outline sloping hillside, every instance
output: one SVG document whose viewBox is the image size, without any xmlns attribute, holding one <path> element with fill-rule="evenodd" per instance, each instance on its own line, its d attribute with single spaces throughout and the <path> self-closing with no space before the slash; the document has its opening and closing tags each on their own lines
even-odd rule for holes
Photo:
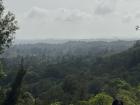
<svg viewBox="0 0 140 105">
<path fill-rule="evenodd" d="M 45 56 L 32 56 L 32 54 L 27 51 L 30 55 L 26 55 L 24 59 L 25 59 L 25 66 L 28 70 L 27 74 L 25 78 L 23 88 L 27 90 L 33 94 L 33 96 L 38 97 L 38 98 L 42 104 L 40 105 L 49 105 L 56 101 L 63 103 L 65 105 L 72 103 L 76 103 L 79 101 L 88 100 L 92 96 L 94 96 L 100 93 L 104 92 L 108 94 L 113 97 L 121 96 L 120 91 L 127 92 L 123 95 L 127 96 L 126 93 L 135 97 L 128 97 L 130 98 L 134 98 L 135 102 L 139 97 L 137 95 L 139 91 L 137 87 L 139 87 L 140 79 L 140 46 L 138 45 L 128 49 L 124 51 L 124 49 L 117 54 L 107 53 L 102 53 L 105 50 L 101 50 L 100 54 L 93 56 L 94 54 L 90 53 L 78 56 L 74 55 L 69 55 L 61 56 L 60 58 L 56 58 L 53 62 L 48 60 Z M 14 76 L 17 69 L 17 65 L 19 60 L 19 56 L 15 57 L 3 58 L 4 67 L 7 71 L 8 76 L 1 81 L 1 85 L 7 86 L 13 79 L 13 74 Z M 84 48 L 86 44 L 80 44 L 80 48 Z M 68 46 L 72 46 L 74 44 L 69 42 Z M 99 45 L 95 49 L 100 49 Z M 78 42 L 75 46 L 79 46 Z M 87 50 L 91 50 L 89 46 Z M 41 50 L 36 50 L 34 51 L 38 52 Z M 76 50 L 79 52 L 82 50 Z"/>
</svg>

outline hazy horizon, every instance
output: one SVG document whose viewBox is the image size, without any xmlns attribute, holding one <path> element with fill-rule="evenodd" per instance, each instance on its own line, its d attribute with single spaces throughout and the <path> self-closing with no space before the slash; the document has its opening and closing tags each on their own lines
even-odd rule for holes
<svg viewBox="0 0 140 105">
<path fill-rule="evenodd" d="M 116 42 L 120 41 L 123 42 L 121 41 L 125 42 L 129 41 L 127 42 L 131 41 L 129 42 L 133 41 L 140 40 L 140 39 L 136 38 L 126 38 L 122 39 L 121 37 L 121 39 L 115 38 L 96 38 L 92 39 L 94 38 L 90 39 L 79 39 L 81 38 L 77 39 L 73 39 L 67 38 L 68 39 L 60 38 L 62 39 L 58 38 L 60 39 L 52 38 L 50 38 L 46 39 L 48 38 L 44 39 L 31 39 L 27 38 L 29 39 L 16 39 L 13 41 L 13 45 L 22 44 L 40 44 L 38 43 L 47 44 L 61 44 L 69 42 L 101 42 L 99 41 L 103 42 L 101 41 L 106 42 Z"/>
</svg>

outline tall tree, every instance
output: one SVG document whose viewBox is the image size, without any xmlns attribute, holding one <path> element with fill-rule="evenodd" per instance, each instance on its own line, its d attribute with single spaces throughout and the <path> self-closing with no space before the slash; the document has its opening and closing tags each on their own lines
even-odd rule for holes
<svg viewBox="0 0 140 105">
<path fill-rule="evenodd" d="M 11 45 L 14 38 L 14 33 L 15 35 L 17 28 L 18 30 L 17 21 L 14 14 L 9 11 L 6 11 L 4 5 L 3 6 L 3 2 L 4 1 L 0 0 L 0 52 L 1 54 L 3 50 Z"/>
<path fill-rule="evenodd" d="M 17 28 L 18 30 L 17 21 L 14 14 L 9 11 L 6 11 L 4 5 L 3 6 L 3 2 L 4 1 L 0 0 L 0 54 L 5 50 L 3 49 L 10 47 L 10 45 L 11 45 L 14 38 L 14 33 L 15 35 Z M 3 76 L 2 73 L 3 75 L 3 71 L 1 69 L 0 74 L 1 74 L 0 76 Z"/>
<path fill-rule="evenodd" d="M 25 71 L 23 64 L 23 58 L 21 61 L 21 65 L 16 77 L 11 87 L 12 87 L 10 91 L 7 95 L 6 99 L 4 101 L 3 105 L 16 105 L 17 102 L 20 94 L 21 85 L 24 77 L 26 73 L 26 69 Z"/>
<path fill-rule="evenodd" d="M 9 11 L 6 11 L 4 6 L 3 4 L 3 0 L 0 0 L 0 53 L 2 53 L 6 47 L 7 48 L 11 46 L 9 45 L 11 45 L 14 38 L 14 33 L 15 35 L 17 28 L 18 30 L 17 21 L 14 14 Z M 3 104 L 6 105 L 15 105 L 16 102 L 19 94 L 19 92 L 21 85 L 22 80 L 26 72 L 25 71 L 21 65 L 21 71 L 20 69 L 15 80 L 12 86 L 12 88 L 8 95 Z"/>
</svg>

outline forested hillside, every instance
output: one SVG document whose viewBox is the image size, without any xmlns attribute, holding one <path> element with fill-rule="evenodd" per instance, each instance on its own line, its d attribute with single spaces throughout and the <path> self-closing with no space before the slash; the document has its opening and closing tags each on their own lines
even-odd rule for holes
<svg viewBox="0 0 140 105">
<path fill-rule="evenodd" d="M 35 105 L 71 105 L 69 104 L 78 105 L 99 105 L 100 102 L 105 103 L 103 105 L 111 105 L 113 98 L 117 98 L 123 100 L 124 105 L 140 105 L 139 97 L 140 99 L 140 84 L 139 86 L 140 78 L 140 46 L 138 42 L 134 45 L 134 41 L 117 41 L 113 42 L 70 42 L 56 45 L 52 44 L 39 44 L 21 45 L 17 45 L 12 48 L 5 53 L 1 58 L 3 66 L 7 76 L 1 79 L 0 85 L 6 88 L 3 89 L 6 91 L 13 80 L 15 76 L 17 70 L 21 55 L 24 59 L 24 66 L 27 70 L 27 73 L 24 79 L 22 90 L 20 98 L 19 105 Z M 15 55 L 13 57 L 13 51 Z"/>
</svg>

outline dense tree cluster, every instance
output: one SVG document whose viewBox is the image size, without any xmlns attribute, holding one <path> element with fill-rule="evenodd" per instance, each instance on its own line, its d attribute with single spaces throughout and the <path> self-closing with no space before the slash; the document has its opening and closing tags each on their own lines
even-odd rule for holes
<svg viewBox="0 0 140 105">
<path fill-rule="evenodd" d="M 113 99 L 119 99 L 124 101 L 124 105 L 139 105 L 140 91 L 139 85 L 140 79 L 139 77 L 140 73 L 139 68 L 140 70 L 140 46 L 135 46 L 117 54 L 112 55 L 109 51 L 109 54 L 102 54 L 98 56 L 90 56 L 85 55 L 81 56 L 63 56 L 55 59 L 55 63 L 53 59 L 48 62 L 45 56 L 42 59 L 42 56 L 33 56 L 29 55 L 25 56 L 25 66 L 28 70 L 27 75 L 25 76 L 23 88 L 23 96 L 21 95 L 23 98 L 27 91 L 31 93 L 27 94 L 27 96 L 32 99 L 31 103 L 38 105 L 111 105 Z M 19 61 L 18 55 L 17 57 L 5 58 L 2 59 L 3 66 L 8 76 L 0 82 L 3 86 L 7 87 L 9 83 L 11 83 L 13 79 L 13 75 L 15 75 L 15 71 L 18 70 L 16 66 Z M 19 105 L 27 101 L 22 100 L 22 97 L 19 101 Z"/>
</svg>

